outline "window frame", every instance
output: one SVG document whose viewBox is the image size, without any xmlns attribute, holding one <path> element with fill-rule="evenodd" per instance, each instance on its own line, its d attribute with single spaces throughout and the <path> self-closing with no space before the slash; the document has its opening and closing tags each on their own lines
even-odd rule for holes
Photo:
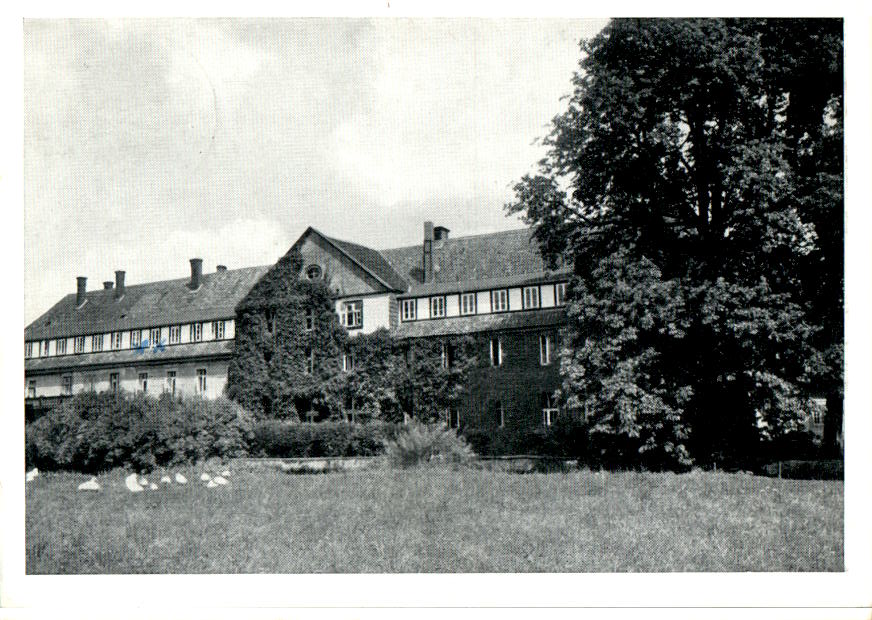
<svg viewBox="0 0 872 620">
<path fill-rule="evenodd" d="M 409 299 L 401 299 L 400 317 L 402 321 L 413 321 L 417 320 L 417 298 L 413 298 Z"/>
<path fill-rule="evenodd" d="M 28 398 L 36 398 L 36 379 L 29 379 L 27 387 L 28 393 Z"/>
<path fill-rule="evenodd" d="M 72 374 L 62 374 L 61 393 L 63 395 L 72 395 Z"/>
<path fill-rule="evenodd" d="M 221 340 L 225 339 L 226 329 L 226 320 L 216 320 L 212 322 L 212 335 L 214 340 Z"/>
<path fill-rule="evenodd" d="M 25 344 L 25 357 L 26 359 L 34 357 L 33 356 L 33 342 L 31 341 L 26 341 Z"/>
<path fill-rule="evenodd" d="M 104 334 L 94 334 L 91 338 L 92 343 L 91 348 L 92 352 L 103 352 Z"/>
<path fill-rule="evenodd" d="M 551 365 L 553 358 L 553 346 L 552 335 L 549 333 L 541 333 L 539 336 L 540 360 L 540 366 L 546 366 Z"/>
<path fill-rule="evenodd" d="M 491 295 L 491 312 L 494 313 L 506 312 L 510 310 L 509 301 L 509 294 L 508 289 L 495 289 L 490 291 Z M 503 303 L 499 304 L 495 303 L 499 298 Z"/>
<path fill-rule="evenodd" d="M 176 390 L 177 370 L 166 370 L 165 387 L 165 391 L 169 393 L 173 396 L 175 396 Z"/>
<path fill-rule="evenodd" d="M 135 330 L 130 330 L 130 336 L 129 349 L 135 349 L 140 347 L 142 336 L 142 329 L 137 329 Z"/>
<path fill-rule="evenodd" d="M 161 338 L 162 328 L 158 327 L 154 328 L 149 328 L 149 337 L 148 342 L 151 347 L 153 347 L 160 344 Z M 154 338 L 155 334 L 158 337 Z"/>
<path fill-rule="evenodd" d="M 438 318 L 446 318 L 446 299 L 444 295 L 440 296 L 433 296 L 429 298 L 430 317 L 431 319 Z"/>
<path fill-rule="evenodd" d="M 123 339 L 123 332 L 119 331 L 120 332 L 113 332 L 110 338 L 111 340 L 111 350 L 118 350 L 122 349 Z"/>
<path fill-rule="evenodd" d="M 67 339 L 65 338 L 59 338 L 55 340 L 55 355 L 65 355 L 66 351 Z M 76 338 L 74 341 L 74 345 L 78 341 Z"/>
<path fill-rule="evenodd" d="M 526 310 L 531 309 L 537 309 L 541 307 L 541 297 L 540 288 L 537 284 L 533 286 L 522 287 L 522 308 Z"/>
<path fill-rule="evenodd" d="M 306 308 L 304 315 L 304 327 L 305 331 L 309 332 L 314 330 L 315 319 L 314 310 L 313 308 Z"/>
<path fill-rule="evenodd" d="M 547 428 L 552 426 L 555 423 L 556 419 L 560 412 L 559 408 L 554 401 L 554 397 L 553 393 L 546 392 L 542 392 L 542 402 L 543 426 Z"/>
<path fill-rule="evenodd" d="M 362 329 L 363 325 L 363 300 L 361 299 L 342 301 L 341 323 L 343 327 L 348 330 L 353 330 Z M 350 319 L 352 322 L 348 323 Z"/>
<path fill-rule="evenodd" d="M 197 380 L 197 395 L 205 396 L 207 392 L 207 368 L 199 368 L 196 370 Z"/>
<path fill-rule="evenodd" d="M 477 315 L 477 294 L 475 291 L 470 293 L 464 293 L 460 294 L 459 307 L 459 311 L 461 316 Z M 468 306 L 465 310 L 465 300 L 471 300 L 471 311 Z"/>
<path fill-rule="evenodd" d="M 82 336 L 78 336 L 74 338 L 74 353 L 85 353 L 85 337 L 83 334 Z M 66 352 L 66 345 L 64 345 L 64 352 Z"/>
<path fill-rule="evenodd" d="M 201 322 L 190 323 L 190 342 L 194 343 L 197 342 L 202 342 L 202 331 L 203 323 Z"/>
<path fill-rule="evenodd" d="M 354 360 L 353 353 L 347 351 L 342 353 L 342 370 L 346 373 L 354 371 Z"/>
<path fill-rule="evenodd" d="M 46 357 L 50 356 L 50 345 L 51 341 L 52 340 L 48 339 L 44 341 L 43 346 L 43 352 L 42 357 Z"/>
<path fill-rule="evenodd" d="M 501 400 L 497 400 L 494 407 L 497 415 L 497 424 L 498 428 L 505 428 L 505 413 L 503 405 Z"/>
<path fill-rule="evenodd" d="M 491 367 L 501 367 L 504 361 L 503 356 L 502 338 L 499 336 L 491 336 L 489 343 L 489 348 Z"/>
<path fill-rule="evenodd" d="M 120 373 L 116 372 L 109 373 L 109 385 L 111 393 L 117 393 L 119 389 L 120 385 Z"/>
<path fill-rule="evenodd" d="M 555 306 L 560 306 L 565 305 L 566 301 L 566 282 L 561 282 L 554 285 L 555 289 L 554 292 Z"/>
<path fill-rule="evenodd" d="M 181 341 L 181 325 L 170 325 L 169 328 L 169 340 L 168 344 L 179 344 Z"/>
<path fill-rule="evenodd" d="M 449 407 L 448 412 L 448 427 L 452 429 L 460 429 L 460 411 L 461 410 Z"/>
<path fill-rule="evenodd" d="M 314 375 L 314 348 L 310 346 L 304 349 L 305 362 L 304 374 L 309 375 Z"/>
<path fill-rule="evenodd" d="M 138 385 L 139 391 L 143 393 L 143 394 L 147 394 L 148 386 L 148 372 L 139 372 L 138 375 Z"/>
</svg>

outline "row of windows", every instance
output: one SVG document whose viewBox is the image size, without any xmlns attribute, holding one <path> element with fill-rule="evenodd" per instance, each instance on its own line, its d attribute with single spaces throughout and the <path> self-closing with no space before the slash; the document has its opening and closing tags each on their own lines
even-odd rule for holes
<svg viewBox="0 0 872 620">
<path fill-rule="evenodd" d="M 166 372 L 165 382 L 162 391 L 171 393 L 172 395 L 176 395 L 176 382 L 177 374 L 175 370 L 171 370 Z M 197 393 L 202 395 L 206 393 L 207 387 L 207 372 L 205 368 L 196 369 L 197 379 Z M 72 395 L 72 375 L 68 374 L 62 376 L 61 383 L 61 391 L 62 395 Z M 148 393 L 149 375 L 146 371 L 138 374 L 138 392 Z M 117 393 L 119 389 L 119 373 L 115 372 L 109 374 L 109 388 L 111 392 Z M 28 397 L 35 398 L 36 394 L 37 384 L 35 379 L 28 380 Z M 93 389 L 93 379 L 92 381 L 91 389 Z"/>
<path fill-rule="evenodd" d="M 556 337 L 552 334 L 540 334 L 539 339 L 540 365 L 545 366 L 551 364 L 554 359 L 554 353 L 556 346 Z M 503 338 L 499 336 L 493 336 L 489 342 L 489 348 L 490 362 L 491 366 L 497 367 L 503 365 L 505 357 L 503 342 Z"/>
<path fill-rule="evenodd" d="M 540 286 L 522 287 L 521 294 L 521 308 L 514 308 L 519 310 L 537 309 L 541 307 Z M 510 311 L 509 289 L 490 290 L 490 312 L 494 313 Z M 477 292 L 459 294 L 459 308 L 461 316 L 474 315 L 479 313 Z M 444 318 L 446 314 L 446 295 L 427 297 L 430 318 Z M 402 299 L 400 307 L 400 317 L 402 321 L 413 321 L 418 319 L 417 307 L 419 299 Z M 554 304 L 558 306 L 565 304 L 566 283 L 559 283 L 554 285 Z"/>
<path fill-rule="evenodd" d="M 168 343 L 162 338 L 163 328 L 154 328 L 147 330 L 137 329 L 129 331 L 129 348 L 134 349 L 176 344 L 181 344 L 181 325 L 169 326 L 168 337 Z M 37 343 L 42 357 L 51 356 L 51 345 L 54 341 L 54 355 L 63 355 L 67 353 L 67 337 L 53 340 L 47 340 Z M 211 334 L 213 339 L 222 340 L 226 338 L 226 320 L 211 321 Z M 189 325 L 189 342 L 201 342 L 203 337 L 203 323 L 194 323 Z M 109 346 L 113 351 L 122 349 L 123 332 L 114 332 L 109 335 Z M 91 352 L 100 352 L 104 350 L 104 334 L 91 335 Z M 73 353 L 84 353 L 86 336 L 78 336 L 73 339 Z M 25 358 L 32 358 L 34 350 L 33 342 L 25 342 Z"/>
<path fill-rule="evenodd" d="M 546 427 L 552 426 L 559 415 L 559 410 L 555 396 L 547 392 L 541 392 L 541 398 L 542 424 Z M 488 409 L 492 413 L 494 421 L 499 428 L 505 427 L 505 411 L 502 402 L 498 400 L 490 403 Z M 457 429 L 460 427 L 460 414 L 458 410 L 451 408 L 448 412 L 448 424 L 450 428 Z"/>
</svg>

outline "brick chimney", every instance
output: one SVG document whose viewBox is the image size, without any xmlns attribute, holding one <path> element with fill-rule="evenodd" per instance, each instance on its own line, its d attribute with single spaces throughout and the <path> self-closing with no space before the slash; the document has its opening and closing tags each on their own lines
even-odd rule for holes
<svg viewBox="0 0 872 620">
<path fill-rule="evenodd" d="M 432 221 L 424 221 L 424 228 L 423 255 L 422 265 L 423 271 L 423 283 L 431 283 L 433 280 L 433 252 L 434 230 L 434 226 Z"/>
<path fill-rule="evenodd" d="M 77 285 L 76 308 L 81 307 L 86 301 L 86 290 L 87 278 L 80 275 L 77 279 Z"/>
<path fill-rule="evenodd" d="M 191 279 L 188 286 L 192 290 L 196 290 L 202 285 L 202 266 L 203 260 L 200 258 L 190 258 L 191 272 Z"/>
<path fill-rule="evenodd" d="M 115 273 L 116 277 L 115 292 L 115 298 L 120 299 L 124 296 L 125 290 L 125 271 L 117 270 Z"/>
<path fill-rule="evenodd" d="M 103 284 L 104 290 L 109 290 L 113 289 L 114 283 L 113 281 L 104 281 Z"/>
</svg>

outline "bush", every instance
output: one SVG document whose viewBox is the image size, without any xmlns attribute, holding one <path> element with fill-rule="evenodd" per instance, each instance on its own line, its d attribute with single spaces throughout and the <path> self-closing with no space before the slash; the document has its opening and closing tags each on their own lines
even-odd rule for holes
<svg viewBox="0 0 872 620">
<path fill-rule="evenodd" d="M 766 476 L 793 479 L 838 480 L 844 479 L 844 463 L 840 460 L 790 460 L 781 462 L 769 463 L 763 467 L 761 473 Z"/>
<path fill-rule="evenodd" d="M 224 459 L 247 454 L 252 424 L 251 416 L 238 405 L 224 398 L 209 401 L 198 398 L 183 400 L 164 395 L 157 399 L 141 395 L 81 393 L 68 400 L 26 427 L 25 438 L 26 464 L 48 470 L 65 469 L 92 473 L 116 467 L 131 467 L 141 471 L 149 471 L 157 466 L 190 463 L 214 457 Z"/>
<path fill-rule="evenodd" d="M 447 428 L 441 424 L 425 424 L 414 421 L 404 427 L 393 440 L 388 440 L 385 444 L 385 451 L 391 463 L 401 467 L 409 467 L 436 460 L 442 460 L 451 463 L 466 463 L 476 455 L 467 442 L 454 431 Z"/>
<path fill-rule="evenodd" d="M 383 422 L 373 422 L 365 424 L 352 424 L 345 422 L 328 421 L 317 423 L 303 423 L 271 420 L 257 423 L 254 427 L 250 453 L 255 456 L 283 458 L 373 456 L 383 454 L 385 442 L 397 435 L 397 425 Z"/>
<path fill-rule="evenodd" d="M 491 456 L 524 455 L 584 459 L 589 452 L 587 434 L 582 424 L 569 416 L 560 416 L 553 426 L 546 428 L 524 429 L 470 429 L 463 432 L 465 438 L 477 454 Z"/>
</svg>

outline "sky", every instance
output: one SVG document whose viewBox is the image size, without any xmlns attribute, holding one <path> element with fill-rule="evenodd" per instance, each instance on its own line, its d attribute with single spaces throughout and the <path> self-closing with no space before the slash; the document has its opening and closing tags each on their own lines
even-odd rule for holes
<svg viewBox="0 0 872 620">
<path fill-rule="evenodd" d="M 190 257 L 202 257 L 207 274 L 219 263 L 232 268 L 274 263 L 310 224 L 330 235 L 378 248 L 420 244 L 425 219 L 447 227 L 457 236 L 520 227 L 518 218 L 507 218 L 502 207 L 512 196 L 512 186 L 539 161 L 551 118 L 564 110 L 580 55 L 579 40 L 596 35 L 606 21 L 569 19 L 304 18 L 296 19 L 25 20 L 24 63 L 25 324 L 30 323 L 76 286 L 76 276 L 87 276 L 89 290 L 98 289 L 121 268 L 129 284 L 188 276 Z"/>
</svg>

